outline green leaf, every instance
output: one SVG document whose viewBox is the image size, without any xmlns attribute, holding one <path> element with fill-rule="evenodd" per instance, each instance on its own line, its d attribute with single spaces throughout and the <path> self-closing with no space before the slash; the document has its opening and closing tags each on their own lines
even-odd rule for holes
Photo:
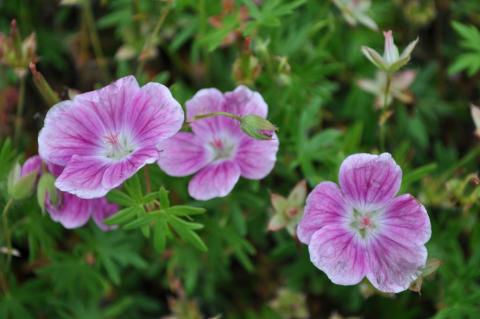
<svg viewBox="0 0 480 319">
<path fill-rule="evenodd" d="M 143 192 L 139 176 L 138 175 L 140 174 L 137 174 L 125 182 L 125 188 L 128 194 L 138 203 L 140 203 L 143 198 Z"/>
<path fill-rule="evenodd" d="M 158 252 L 162 252 L 165 250 L 166 244 L 167 236 L 169 232 L 166 218 L 159 218 L 154 226 L 153 235 L 153 239 L 154 249 Z"/>
<path fill-rule="evenodd" d="M 143 207 L 139 206 L 132 206 L 121 210 L 112 216 L 104 220 L 105 225 L 121 225 L 135 218 L 139 213 L 143 211 Z"/>
<path fill-rule="evenodd" d="M 166 209 L 170 207 L 170 203 L 169 201 L 168 194 L 169 192 L 162 186 L 159 191 L 158 193 L 160 204 L 162 209 Z"/>
<path fill-rule="evenodd" d="M 133 229 L 149 225 L 154 220 L 159 218 L 159 216 L 162 216 L 162 213 L 158 212 L 153 213 L 151 213 L 153 212 L 147 213 L 144 215 L 139 217 L 135 220 L 131 222 L 124 225 L 123 228 L 126 229 Z"/>
<path fill-rule="evenodd" d="M 107 195 L 108 200 L 123 206 L 131 206 L 136 204 L 136 203 L 130 196 L 119 190 L 111 190 Z"/>
<path fill-rule="evenodd" d="M 185 224 L 188 222 L 185 222 L 175 217 L 171 217 L 173 218 L 169 218 L 169 223 L 181 238 L 185 240 L 193 245 L 198 249 L 205 252 L 208 250 L 205 244 L 201 238 L 188 226 Z"/>
<path fill-rule="evenodd" d="M 406 192 L 406 188 L 413 183 L 419 180 L 425 176 L 433 172 L 437 169 L 437 165 L 436 163 L 432 163 L 420 167 L 409 172 L 403 177 L 401 190 Z"/>
<path fill-rule="evenodd" d="M 183 205 L 179 205 L 168 208 L 166 211 L 169 215 L 170 214 L 177 216 L 184 216 L 197 215 L 205 213 L 206 209 L 198 207 L 195 207 Z"/>
</svg>

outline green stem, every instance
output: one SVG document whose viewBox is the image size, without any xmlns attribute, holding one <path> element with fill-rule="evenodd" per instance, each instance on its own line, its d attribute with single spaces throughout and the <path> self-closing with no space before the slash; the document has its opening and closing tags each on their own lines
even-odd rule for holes
<svg viewBox="0 0 480 319">
<path fill-rule="evenodd" d="M 22 76 L 21 78 L 20 76 L 19 98 L 17 108 L 14 131 L 14 139 L 15 143 L 18 143 L 20 137 L 20 133 L 22 124 L 22 117 L 24 108 L 25 100 L 26 78 L 26 76 Z"/>
<path fill-rule="evenodd" d="M 227 112 L 210 112 L 212 113 L 207 113 L 194 116 L 193 120 L 190 123 L 200 119 L 208 118 L 216 116 L 223 116 L 228 117 L 234 119 L 238 121 L 241 121 L 241 117 Z"/>
<path fill-rule="evenodd" d="M 83 10 L 87 27 L 94 52 L 97 63 L 99 66 L 106 79 L 109 80 L 109 74 L 108 69 L 106 66 L 106 62 L 100 42 L 97 30 L 95 25 L 95 21 L 91 5 L 90 0 L 84 0 Z"/>
<path fill-rule="evenodd" d="M 380 117 L 380 147 L 382 151 L 385 151 L 385 138 L 386 130 L 385 132 L 386 120 L 384 118 L 386 115 L 388 104 L 388 99 L 391 87 L 392 75 L 391 73 L 387 72 L 387 80 L 384 95 L 384 101 L 382 111 Z"/>
<path fill-rule="evenodd" d="M 12 253 L 12 246 L 8 224 L 8 212 L 10 208 L 13 203 L 13 198 L 10 198 L 7 202 L 3 210 L 2 215 L 3 229 L 8 251 L 7 254 L 7 260 L 6 267 L 8 271 Z"/>
<path fill-rule="evenodd" d="M 170 4 L 168 4 L 162 11 L 162 13 L 153 32 L 150 37 L 146 39 L 144 46 L 141 53 L 140 54 L 140 58 L 143 54 L 149 46 L 151 46 L 157 37 L 160 30 L 164 22 L 170 11 Z M 141 58 L 139 64 L 137 68 L 136 73 L 136 74 L 138 78 L 141 72 L 142 72 L 146 62 L 146 58 Z"/>
</svg>

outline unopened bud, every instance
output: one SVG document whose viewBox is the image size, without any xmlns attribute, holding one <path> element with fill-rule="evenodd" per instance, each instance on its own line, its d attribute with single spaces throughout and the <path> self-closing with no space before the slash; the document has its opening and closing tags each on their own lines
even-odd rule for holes
<svg viewBox="0 0 480 319">
<path fill-rule="evenodd" d="M 9 175 L 7 189 L 9 194 L 13 199 L 18 200 L 24 199 L 28 197 L 32 194 L 36 184 L 38 177 L 41 172 L 41 159 L 37 156 L 28 159 L 22 167 L 17 163 L 12 170 Z"/>
<path fill-rule="evenodd" d="M 243 116 L 240 121 L 240 125 L 242 130 L 248 135 L 256 139 L 263 140 L 270 140 L 273 138 L 274 134 L 278 129 L 272 123 L 265 119 L 257 115 L 249 114 L 250 115 Z"/>
<path fill-rule="evenodd" d="M 54 205 L 58 204 L 59 199 L 58 192 L 55 186 L 55 180 L 54 176 L 48 173 L 44 173 L 41 177 L 38 184 L 37 191 L 37 200 L 40 207 L 45 212 L 45 204 L 47 199 Z"/>
<path fill-rule="evenodd" d="M 50 107 L 60 102 L 60 100 L 57 94 L 55 93 L 41 73 L 36 69 L 36 65 L 32 62 L 29 66 L 32 74 L 34 83 L 37 89 L 46 103 Z"/>
</svg>

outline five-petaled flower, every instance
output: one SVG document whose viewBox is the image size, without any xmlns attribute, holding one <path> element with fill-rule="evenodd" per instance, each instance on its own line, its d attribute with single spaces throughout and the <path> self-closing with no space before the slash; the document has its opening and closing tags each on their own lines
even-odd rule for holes
<svg viewBox="0 0 480 319">
<path fill-rule="evenodd" d="M 189 182 L 189 192 L 192 197 L 199 200 L 207 200 L 228 195 L 241 176 L 245 178 L 257 180 L 265 177 L 273 169 L 279 145 L 278 139 L 274 132 L 270 140 L 256 140 L 243 132 L 238 121 L 234 119 L 219 115 L 214 117 L 195 120 L 195 116 L 215 112 L 227 112 L 237 116 L 256 115 L 266 119 L 268 109 L 267 105 L 261 95 L 241 85 L 233 91 L 223 94 L 216 89 L 204 89 L 197 92 L 193 98 L 186 103 L 187 119 L 191 123 L 192 133 L 186 132 L 181 132 L 161 144 L 162 151 L 158 163 L 161 168 L 168 174 L 172 176 L 185 176 L 197 173 Z"/>
<path fill-rule="evenodd" d="M 61 190 L 85 199 L 102 197 L 110 190 L 120 185 L 145 165 L 157 161 L 159 154 L 158 145 L 164 140 L 172 136 L 180 130 L 184 119 L 183 111 L 180 105 L 172 96 L 167 87 L 157 83 L 149 83 L 140 88 L 134 76 L 127 76 L 99 90 L 77 95 L 74 99 L 56 104 L 47 114 L 44 126 L 39 135 L 39 155 L 47 162 L 65 167 L 56 181 L 56 186 Z"/>
<path fill-rule="evenodd" d="M 402 171 L 387 152 L 380 155 L 364 154 L 355 154 L 346 158 L 340 167 L 339 178 L 340 188 L 334 182 L 321 182 L 308 196 L 304 215 L 297 230 L 299 240 L 308 245 L 311 260 L 316 267 L 325 272 L 332 282 L 342 285 L 353 285 L 358 283 L 365 277 L 381 292 L 396 293 L 407 289 L 413 280 L 417 278 L 427 259 L 425 244 L 431 236 L 431 228 L 429 218 L 424 207 L 410 194 L 395 196 L 400 188 Z"/>
</svg>

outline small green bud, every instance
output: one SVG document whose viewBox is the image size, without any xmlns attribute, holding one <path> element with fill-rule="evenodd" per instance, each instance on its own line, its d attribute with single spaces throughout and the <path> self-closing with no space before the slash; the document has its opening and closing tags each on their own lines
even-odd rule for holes
<svg viewBox="0 0 480 319">
<path fill-rule="evenodd" d="M 43 213 L 45 210 L 45 202 L 48 195 L 50 202 L 55 206 L 59 200 L 57 190 L 55 186 L 55 180 L 54 176 L 48 173 L 44 173 L 41 177 L 38 184 L 37 189 L 37 200 L 39 205 Z"/>
<path fill-rule="evenodd" d="M 250 115 L 243 116 L 240 121 L 240 125 L 242 130 L 248 135 L 256 139 L 263 140 L 271 140 L 274 134 L 274 132 L 278 130 L 272 123 L 265 119 L 257 115 L 249 114 Z"/>
<path fill-rule="evenodd" d="M 21 200 L 26 198 L 30 196 L 33 192 L 38 175 L 38 171 L 33 171 L 25 175 L 21 176 L 21 166 L 17 163 L 11 171 L 8 178 L 7 190 L 10 197 L 16 200 Z"/>
</svg>

